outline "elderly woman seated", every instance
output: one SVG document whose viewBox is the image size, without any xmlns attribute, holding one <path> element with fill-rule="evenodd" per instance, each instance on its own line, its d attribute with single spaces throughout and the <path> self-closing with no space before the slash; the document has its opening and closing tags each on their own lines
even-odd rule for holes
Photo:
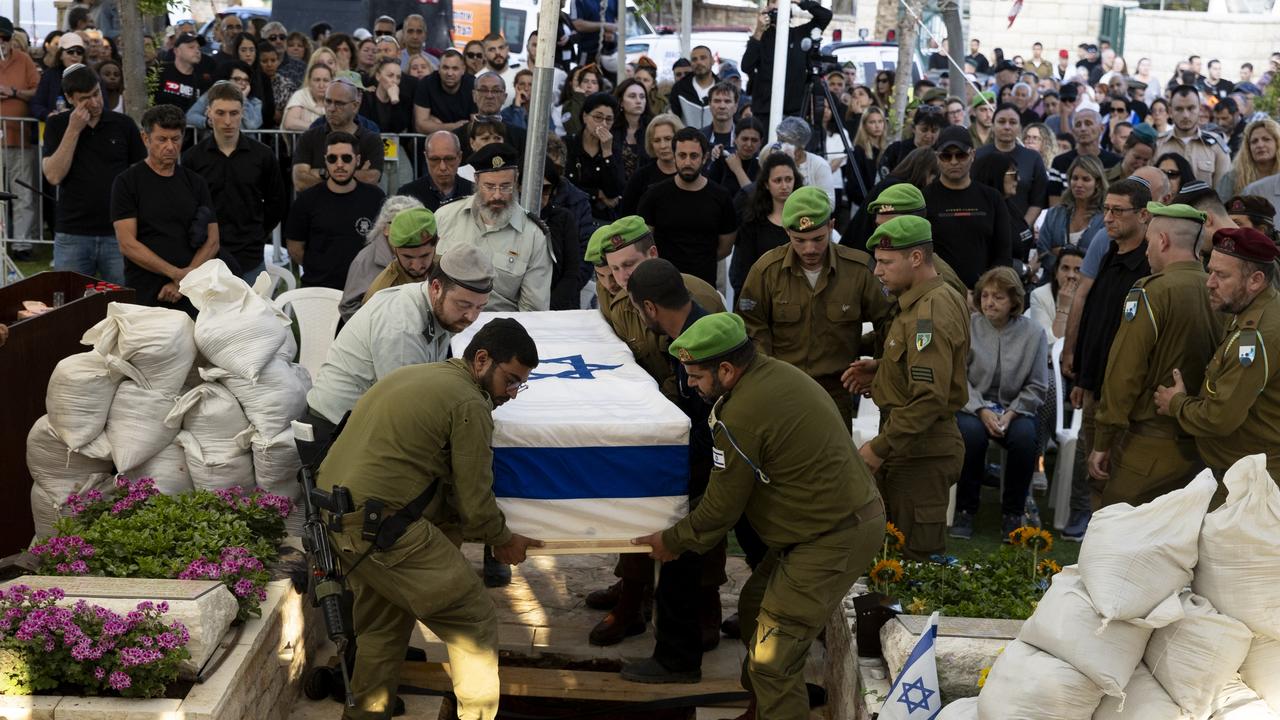
<svg viewBox="0 0 1280 720">
<path fill-rule="evenodd" d="M 974 286 L 972 297 L 976 312 L 971 314 L 968 366 L 969 403 L 956 415 L 965 444 L 965 457 L 957 494 L 956 512 L 950 533 L 952 537 L 971 539 L 978 509 L 989 444 L 993 440 L 1005 448 L 1001 535 L 1006 543 L 1010 532 L 1022 527 L 1026 497 L 1038 456 L 1037 413 L 1045 399 L 1048 376 L 1047 343 L 1043 329 L 1024 314 L 1025 292 L 1019 278 L 1010 267 L 996 267 L 984 273 Z"/>
</svg>

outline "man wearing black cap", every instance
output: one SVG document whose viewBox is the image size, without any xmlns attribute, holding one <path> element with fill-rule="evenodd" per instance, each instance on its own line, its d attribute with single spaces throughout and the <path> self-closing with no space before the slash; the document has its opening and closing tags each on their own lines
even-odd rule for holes
<svg viewBox="0 0 1280 720">
<path fill-rule="evenodd" d="M 1050 115 L 1046 115 L 1045 123 L 1054 133 L 1069 132 L 1071 127 L 1071 119 L 1079 99 L 1079 85 L 1075 83 L 1065 83 L 1058 91 L 1057 113 Z"/>
<path fill-rule="evenodd" d="M 1212 309 L 1233 316 L 1205 371 L 1203 387 L 1191 396 L 1179 369 L 1173 370 L 1172 386 L 1160 386 L 1154 395 L 1158 411 L 1175 418 L 1183 430 L 1194 436 L 1201 456 L 1220 483 L 1227 468 L 1246 455 L 1266 453 L 1269 474 L 1280 478 L 1280 436 L 1275 419 L 1280 413 L 1280 386 L 1274 375 L 1280 363 L 1271 363 L 1267 349 L 1280 347 L 1280 306 L 1277 302 L 1276 263 L 1280 251 L 1270 239 L 1250 228 L 1222 229 L 1214 234 L 1207 285 Z M 1220 484 L 1214 505 L 1225 499 L 1225 488 Z"/>
<path fill-rule="evenodd" d="M 514 148 L 504 143 L 487 145 L 471 157 L 471 164 L 475 171 L 475 195 L 441 206 L 436 215 L 439 237 L 438 253 L 446 254 L 459 245 L 470 244 L 489 254 L 493 261 L 495 274 L 489 309 L 499 311 L 544 311 L 549 309 L 553 265 L 546 237 L 547 231 L 537 214 L 524 209 L 515 197 L 519 189 L 519 158 Z"/>
<path fill-rule="evenodd" d="M 175 37 L 173 49 L 173 61 L 164 64 L 152 97 L 152 105 L 169 104 L 177 106 L 185 113 L 195 101 L 211 84 L 210 78 L 196 67 L 201 63 L 202 56 L 197 36 L 188 32 Z"/>
<path fill-rule="evenodd" d="M 999 193 L 986 185 L 972 182 L 970 171 L 974 156 L 969 132 L 962 127 L 950 126 L 943 129 L 935 145 L 941 168 L 941 175 L 923 190 L 937 253 L 952 266 L 965 285 L 971 288 L 985 270 L 998 265 L 1011 266 L 1012 259 L 1011 221 L 1006 203 Z"/>
</svg>

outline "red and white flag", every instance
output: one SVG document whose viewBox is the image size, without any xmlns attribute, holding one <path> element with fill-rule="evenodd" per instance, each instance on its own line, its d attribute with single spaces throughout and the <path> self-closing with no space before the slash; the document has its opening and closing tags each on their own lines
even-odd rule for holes
<svg viewBox="0 0 1280 720">
<path fill-rule="evenodd" d="M 1010 8 L 1008 16 L 1009 24 L 1006 28 L 1011 28 L 1011 27 L 1023 6 L 1023 0 L 1015 0 Z"/>
</svg>

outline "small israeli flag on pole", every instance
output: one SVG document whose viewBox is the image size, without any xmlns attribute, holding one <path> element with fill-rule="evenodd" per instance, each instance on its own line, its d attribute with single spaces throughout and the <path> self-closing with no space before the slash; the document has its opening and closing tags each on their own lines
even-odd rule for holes
<svg viewBox="0 0 1280 720">
<path fill-rule="evenodd" d="M 937 675 L 935 648 L 939 615 L 936 611 L 930 616 L 920 637 L 897 678 L 890 689 L 887 697 L 878 714 L 879 720 L 933 720 L 942 710 L 942 702 Z"/>
</svg>

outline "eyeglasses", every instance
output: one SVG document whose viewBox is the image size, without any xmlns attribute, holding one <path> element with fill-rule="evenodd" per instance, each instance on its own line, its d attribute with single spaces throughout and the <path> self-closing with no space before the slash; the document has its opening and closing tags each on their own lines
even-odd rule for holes
<svg viewBox="0 0 1280 720">
<path fill-rule="evenodd" d="M 1126 114 L 1128 111 L 1126 107 L 1120 106 L 1114 106 L 1110 109 L 1112 113 L 1121 114 Z"/>
<path fill-rule="evenodd" d="M 968 159 L 969 155 L 968 151 L 961 151 L 957 152 L 947 152 L 939 153 L 938 156 L 939 160 L 943 162 L 960 162 Z"/>
<path fill-rule="evenodd" d="M 287 36 L 284 34 L 273 34 L 268 36 L 267 35 L 267 39 L 272 42 L 285 40 Z"/>
<path fill-rule="evenodd" d="M 478 114 L 474 117 L 474 121 L 480 123 L 499 123 L 503 122 L 502 116 L 490 114 Z"/>
<path fill-rule="evenodd" d="M 472 59 L 483 59 L 484 57 L 483 53 L 477 52 L 466 52 L 465 57 Z"/>
<path fill-rule="evenodd" d="M 1109 206 L 1103 206 L 1101 209 L 1104 216 L 1110 214 L 1118 216 L 1122 216 L 1126 213 L 1138 210 L 1138 208 L 1131 207 L 1125 208 Z"/>
<path fill-rule="evenodd" d="M 510 376 L 505 388 L 508 393 L 514 393 L 518 394 L 522 392 L 527 391 L 529 387 L 527 383 L 518 379 L 510 379 Z"/>
<path fill-rule="evenodd" d="M 612 115 L 605 115 L 592 113 L 586 116 L 597 122 L 603 124 L 612 124 L 614 119 Z"/>
<path fill-rule="evenodd" d="M 484 95 L 496 95 L 505 93 L 505 90 L 498 88 L 483 88 L 477 87 L 473 90 L 477 93 Z"/>
<path fill-rule="evenodd" d="M 340 161 L 345 164 L 349 164 L 353 162 L 354 158 L 354 154 L 344 153 L 342 154 L 326 154 L 325 159 L 328 164 L 335 164 Z"/>
<path fill-rule="evenodd" d="M 427 156 L 427 160 L 429 164 L 435 164 L 456 163 L 460 162 L 460 158 L 454 154 L 449 156 Z"/>
<path fill-rule="evenodd" d="M 506 183 L 499 185 L 491 183 L 478 183 L 480 189 L 489 194 L 513 195 L 515 187 L 513 183 Z"/>
</svg>

